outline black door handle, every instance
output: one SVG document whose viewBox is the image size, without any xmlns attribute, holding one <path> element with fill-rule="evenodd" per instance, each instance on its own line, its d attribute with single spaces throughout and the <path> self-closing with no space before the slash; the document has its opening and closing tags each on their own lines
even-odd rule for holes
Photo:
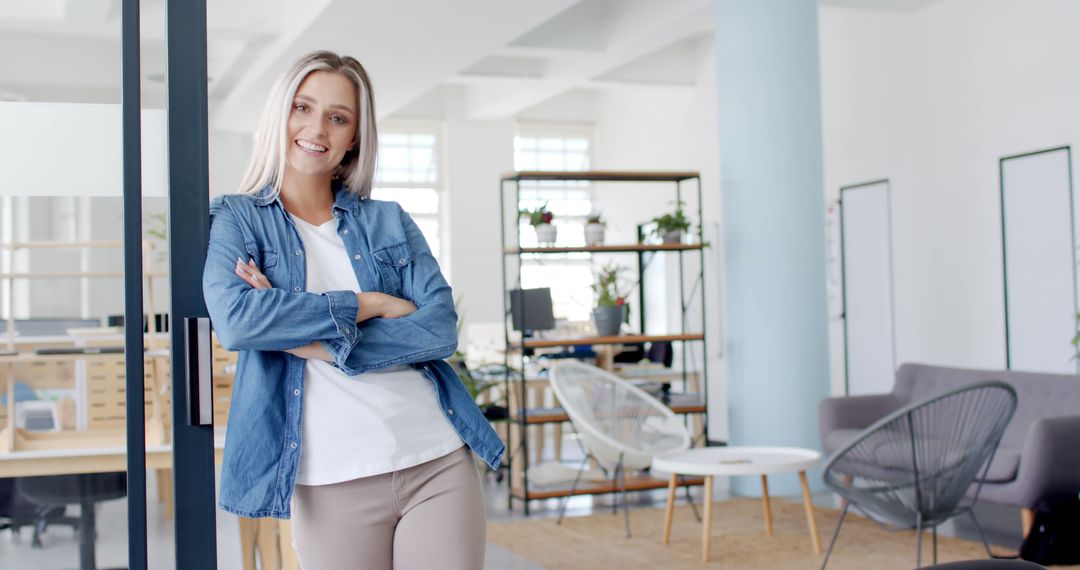
<svg viewBox="0 0 1080 570">
<path fill-rule="evenodd" d="M 185 341 L 185 349 L 187 361 L 186 372 L 186 386 L 188 417 L 188 425 L 197 426 L 213 426 L 212 364 L 211 325 L 209 317 L 188 317 L 184 319 Z"/>
</svg>

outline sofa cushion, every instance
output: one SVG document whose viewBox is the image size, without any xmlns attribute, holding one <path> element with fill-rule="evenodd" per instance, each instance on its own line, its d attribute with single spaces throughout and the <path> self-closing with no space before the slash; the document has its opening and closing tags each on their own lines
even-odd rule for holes
<svg viewBox="0 0 1080 570">
<path fill-rule="evenodd" d="M 897 370 L 894 394 L 904 402 L 912 403 L 942 392 L 981 381 L 1000 380 L 1012 385 L 1017 391 L 1018 407 L 1002 438 L 1001 446 L 1018 449 L 1023 448 L 1025 436 L 1034 421 L 1046 417 L 1075 415 L 1080 407 L 1080 376 L 1073 374 L 1060 374 L 1025 372 L 1009 370 L 990 370 L 957 368 L 911 363 L 905 363 Z"/>
<path fill-rule="evenodd" d="M 986 475 L 985 482 L 990 483 L 1006 483 L 1012 481 L 1016 478 L 1020 461 L 1020 451 L 1016 449 L 999 448 L 991 461 L 989 470 Z"/>
<path fill-rule="evenodd" d="M 985 480 L 988 483 L 1006 483 L 1015 479 L 1017 474 L 1020 461 L 1020 450 L 1016 449 L 999 448 L 994 456 Z M 875 461 L 879 467 L 889 470 L 899 469 L 903 471 L 910 468 L 910 464 L 907 459 L 907 452 L 899 455 L 895 447 L 896 443 L 887 443 L 883 441 L 874 448 Z M 831 455 L 851 442 L 865 430 L 858 429 L 842 429 L 833 431 L 826 436 L 824 444 L 826 454 Z M 903 460 L 897 459 L 903 454 Z M 983 474 L 980 468 L 979 475 Z"/>
<path fill-rule="evenodd" d="M 831 432 L 825 437 L 824 446 L 826 455 L 830 455 L 855 439 L 856 436 L 865 430 L 859 429 L 838 429 Z"/>
</svg>

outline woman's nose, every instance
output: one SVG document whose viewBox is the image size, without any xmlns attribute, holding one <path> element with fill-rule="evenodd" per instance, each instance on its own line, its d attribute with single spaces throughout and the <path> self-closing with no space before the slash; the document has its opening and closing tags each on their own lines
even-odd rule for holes
<svg viewBox="0 0 1080 570">
<path fill-rule="evenodd" d="M 304 118 L 304 129 L 319 136 L 327 134 L 326 124 L 327 118 L 318 113 L 312 113 Z"/>
</svg>

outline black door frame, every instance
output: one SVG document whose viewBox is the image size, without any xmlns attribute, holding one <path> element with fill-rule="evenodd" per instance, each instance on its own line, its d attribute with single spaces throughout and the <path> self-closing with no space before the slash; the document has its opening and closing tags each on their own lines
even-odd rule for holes
<svg viewBox="0 0 1080 570">
<path fill-rule="evenodd" d="M 132 356 L 144 353 L 143 320 L 143 303 L 141 143 L 140 54 L 139 0 L 124 0 L 122 6 L 121 38 L 122 46 L 122 83 L 121 88 L 123 188 L 124 297 L 125 341 L 126 432 L 127 458 L 128 565 L 131 570 L 147 570 L 145 433 L 144 358 Z"/>
<path fill-rule="evenodd" d="M 179 388 L 179 383 L 186 380 L 188 356 L 185 344 L 185 318 L 209 317 L 202 294 L 201 279 L 209 236 L 208 131 L 206 49 L 206 0 L 166 0 L 167 105 L 168 110 L 169 232 L 171 311 L 171 354 L 173 386 L 173 445 L 176 569 L 215 570 L 217 562 L 214 478 L 214 434 L 212 425 L 196 426 L 189 422 L 188 390 Z"/>
<path fill-rule="evenodd" d="M 187 377 L 187 356 L 183 325 L 187 317 L 208 317 L 201 289 L 201 277 L 209 237 L 208 130 L 206 52 L 206 0 L 166 0 L 166 31 L 169 198 L 170 318 L 172 377 L 173 457 L 176 568 L 187 570 L 215 570 L 217 561 L 214 478 L 214 427 L 189 425 L 187 391 L 181 384 Z M 125 269 L 125 323 L 141 323 L 143 314 L 142 277 L 141 139 L 140 122 L 139 0 L 123 0 L 122 11 L 123 80 L 122 85 Z M 126 358 L 128 489 L 129 567 L 133 570 L 147 569 L 145 447 L 143 358 Z M 128 355 L 143 354 L 142 327 L 125 326 L 125 348 Z"/>
</svg>

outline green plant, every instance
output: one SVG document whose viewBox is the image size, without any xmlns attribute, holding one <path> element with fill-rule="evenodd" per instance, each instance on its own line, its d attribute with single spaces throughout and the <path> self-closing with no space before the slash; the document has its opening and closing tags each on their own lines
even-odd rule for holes
<svg viewBox="0 0 1080 570">
<path fill-rule="evenodd" d="M 625 269 L 613 263 L 610 263 L 602 268 L 595 274 L 595 283 L 591 286 L 597 297 L 596 306 L 621 306 L 625 304 L 626 297 L 621 280 L 621 274 Z"/>
<path fill-rule="evenodd" d="M 588 214 L 586 224 L 593 224 L 606 225 L 606 223 L 603 219 L 602 215 L 598 212 Z"/>
<path fill-rule="evenodd" d="M 459 348 L 447 361 L 457 374 L 467 391 L 474 400 L 478 399 L 480 395 L 500 385 L 499 381 L 477 379 L 466 364 L 466 354 Z M 498 400 L 479 405 L 480 409 L 484 412 L 486 417 L 492 414 L 493 408 L 497 408 L 505 404 L 505 397 Z M 456 328 L 460 339 L 464 323 L 464 315 L 460 308 L 461 298 L 459 297 L 454 304 L 458 317 Z M 492 418 L 488 419 L 505 419 L 503 418 Z"/>
<path fill-rule="evenodd" d="M 683 232 L 687 232 L 691 225 L 690 221 L 683 209 L 684 202 L 680 200 L 676 202 L 676 207 L 673 212 L 664 214 L 651 220 L 655 225 L 650 234 L 658 237 L 662 237 L 669 232 L 678 231 Z"/>
<path fill-rule="evenodd" d="M 547 207 L 548 203 L 546 202 L 534 209 L 523 209 L 519 211 L 519 217 L 523 217 L 528 219 L 530 224 L 534 227 L 543 224 L 550 224 L 553 218 L 553 213 L 548 210 Z"/>
</svg>

